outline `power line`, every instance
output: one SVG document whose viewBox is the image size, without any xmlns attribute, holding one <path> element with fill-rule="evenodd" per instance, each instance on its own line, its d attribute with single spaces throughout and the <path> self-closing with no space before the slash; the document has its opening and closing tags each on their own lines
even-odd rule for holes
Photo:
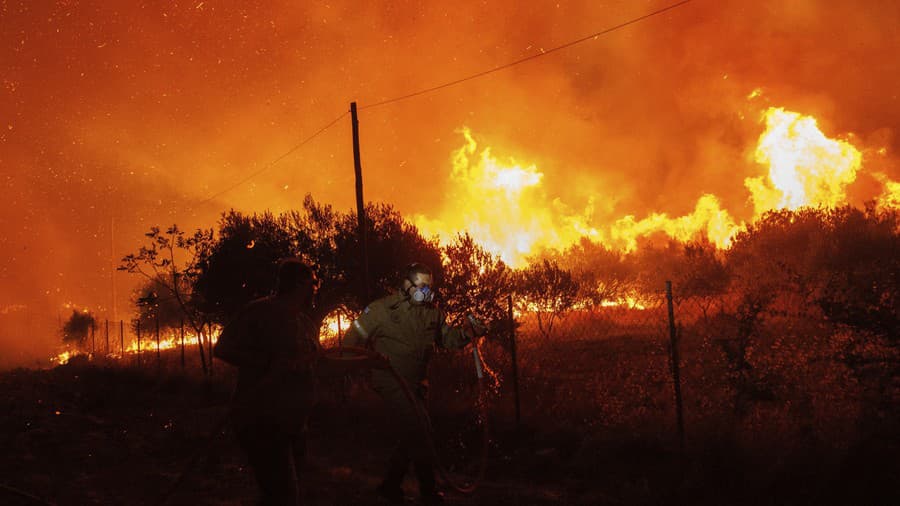
<svg viewBox="0 0 900 506">
<path fill-rule="evenodd" d="M 435 86 L 393 98 L 384 100 L 371 104 L 360 106 L 359 110 L 372 108 L 396 102 L 425 94 L 455 85 L 515 66 L 520 64 L 601 36 L 682 6 L 690 2 L 692 0 L 685 0 L 611 27 L 581 38 L 547 50 L 495 67 L 461 78 Z"/>
<path fill-rule="evenodd" d="M 612 32 L 682 6 L 693 0 L 684 0 L 586 36 L 532 55 L 495 67 L 432 87 L 359 107 L 360 110 L 372 108 L 404 100 L 449 87 L 512 67 L 587 41 Z M 238 187 L 272 167 L 296 151 L 345 117 L 350 111 L 345 112 L 286 152 L 257 170 L 238 181 L 201 201 L 200 204 L 204 204 Z"/>
<path fill-rule="evenodd" d="M 204 204 L 236 188 L 269 169 L 278 163 L 333 126 L 347 115 L 350 111 L 344 111 L 342 114 L 318 130 L 284 153 L 257 170 L 238 181 L 214 194 L 201 201 L 200 204 Z"/>
</svg>

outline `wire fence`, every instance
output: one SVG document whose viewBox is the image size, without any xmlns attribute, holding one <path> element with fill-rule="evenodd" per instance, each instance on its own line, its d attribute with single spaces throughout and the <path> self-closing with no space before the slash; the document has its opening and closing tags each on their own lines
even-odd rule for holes
<svg viewBox="0 0 900 506">
<path fill-rule="evenodd" d="M 569 311 L 552 316 L 522 309 L 527 305 L 509 296 L 511 332 L 487 336 L 480 346 L 486 364 L 494 417 L 517 426 L 550 425 L 580 431 L 622 431 L 652 435 L 684 445 L 715 432 L 785 446 L 807 441 L 849 441 L 860 420 L 900 404 L 900 385 L 894 372 L 900 360 L 894 348 L 874 337 L 831 324 L 819 311 L 800 300 L 783 300 L 762 309 L 748 308 L 747 300 L 732 294 L 701 295 L 679 294 L 677 286 L 632 299 Z M 127 367 L 154 368 L 161 373 L 201 370 L 202 361 L 216 371 L 210 352 L 220 328 L 208 324 L 199 335 L 184 325 L 161 328 L 125 321 L 100 321 L 76 350 L 61 353 L 52 360 L 60 364 L 80 354 L 87 360 L 109 360 Z M 450 411 L 470 409 L 476 386 L 471 353 L 445 352 L 432 361 L 429 380 L 433 408 Z M 346 314 L 324 323 L 321 334 L 334 347 L 352 319 Z M 337 388 L 342 403 L 349 399 L 347 392 Z"/>
<path fill-rule="evenodd" d="M 862 419 L 883 417 L 900 404 L 900 382 L 896 373 L 900 360 L 893 345 L 882 339 L 830 323 L 817 309 L 800 300 L 778 300 L 763 309 L 734 294 L 679 295 L 676 286 L 672 292 L 645 295 L 639 300 L 567 312 L 550 332 L 534 313 L 516 315 L 514 335 L 496 337 L 485 346 L 488 359 L 503 376 L 497 409 L 507 418 L 526 425 L 549 425 L 579 431 L 613 431 L 654 436 L 683 446 L 716 435 L 782 448 L 817 442 L 849 444 Z M 467 367 L 463 359 L 455 367 Z"/>
<path fill-rule="evenodd" d="M 145 320 L 96 320 L 75 339 L 70 339 L 57 354 L 47 358 L 50 364 L 65 364 L 73 360 L 101 361 L 122 366 L 155 368 L 160 371 L 171 371 L 202 370 L 204 362 L 208 368 L 213 369 L 212 348 L 221 330 L 219 326 L 207 322 L 201 323 L 199 331 L 184 321 L 174 324 L 162 325 L 151 318 L 149 323 Z"/>
</svg>

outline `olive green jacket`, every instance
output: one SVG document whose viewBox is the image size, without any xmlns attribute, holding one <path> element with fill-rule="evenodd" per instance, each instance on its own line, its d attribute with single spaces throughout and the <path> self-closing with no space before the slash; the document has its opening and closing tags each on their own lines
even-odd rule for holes
<svg viewBox="0 0 900 506">
<path fill-rule="evenodd" d="M 343 346 L 370 347 L 387 357 L 390 361 L 391 365 L 412 387 L 426 380 L 427 366 L 435 347 L 454 349 L 463 348 L 470 340 L 461 328 L 449 326 L 446 322 L 446 315 L 439 309 L 433 306 L 413 304 L 401 292 L 372 302 L 352 324 L 343 339 Z M 386 376 L 382 371 L 375 371 L 372 378 L 377 382 L 380 376 Z"/>
</svg>

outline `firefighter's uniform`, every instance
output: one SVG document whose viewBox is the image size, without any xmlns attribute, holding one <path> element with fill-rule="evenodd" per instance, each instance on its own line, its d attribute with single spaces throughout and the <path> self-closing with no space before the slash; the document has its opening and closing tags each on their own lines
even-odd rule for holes
<svg viewBox="0 0 900 506">
<path fill-rule="evenodd" d="M 344 346 L 370 347 L 388 358 L 391 366 L 407 383 L 422 402 L 425 398 L 427 365 L 436 346 L 451 349 L 463 348 L 471 340 L 462 329 L 449 326 L 445 320 L 445 314 L 433 305 L 412 303 L 402 292 L 378 300 L 369 305 L 353 323 L 344 338 Z M 385 485 L 399 487 L 412 459 L 422 493 L 427 494 L 435 490 L 432 458 L 414 408 L 395 379 L 388 370 L 372 370 L 372 385 L 386 403 L 395 420 L 393 426 L 399 445 L 392 458 L 385 480 Z"/>
</svg>

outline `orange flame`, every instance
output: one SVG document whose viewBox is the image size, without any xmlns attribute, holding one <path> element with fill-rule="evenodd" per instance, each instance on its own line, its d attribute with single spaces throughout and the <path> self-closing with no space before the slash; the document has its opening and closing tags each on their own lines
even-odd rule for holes
<svg viewBox="0 0 900 506">
<path fill-rule="evenodd" d="M 588 217 L 591 213 L 590 207 L 581 214 L 575 213 L 558 200 L 549 201 L 541 186 L 544 175 L 534 164 L 524 165 L 512 158 L 502 161 L 493 156 L 490 146 L 478 152 L 478 146 L 469 129 L 464 127 L 461 131 L 467 143 L 452 154 L 452 167 L 447 206 L 439 219 L 430 219 L 421 215 L 414 216 L 414 223 L 427 235 L 436 235 L 444 242 L 451 240 L 457 231 L 466 230 L 487 250 L 500 256 L 508 265 L 521 266 L 526 263 L 526 256 L 533 254 L 541 248 L 561 249 L 575 243 L 583 236 L 599 238 L 598 231 L 588 225 Z"/>
<path fill-rule="evenodd" d="M 652 213 L 641 219 L 627 215 L 606 225 L 592 222 L 593 207 L 590 203 L 582 212 L 577 212 L 557 199 L 550 199 L 542 187 L 545 177 L 534 164 L 522 164 L 512 157 L 502 160 L 494 156 L 490 147 L 479 148 L 470 130 L 463 127 L 464 146 L 453 152 L 447 205 L 437 217 L 414 216 L 414 222 L 427 235 L 435 235 L 446 245 L 458 232 L 466 231 L 490 252 L 496 254 L 513 267 L 520 267 L 543 249 L 563 249 L 586 237 L 625 252 L 636 250 L 640 238 L 660 233 L 681 242 L 704 237 L 721 248 L 728 248 L 734 236 L 746 226 L 737 221 L 713 194 L 701 195 L 691 214 L 672 218 L 664 212 Z M 815 118 L 771 106 L 762 115 L 765 121 L 765 131 L 760 135 L 755 152 L 755 160 L 768 167 L 767 174 L 746 179 L 745 184 L 754 205 L 754 219 L 774 209 L 796 209 L 803 206 L 838 206 L 846 203 L 846 188 L 855 181 L 862 164 L 862 153 L 848 141 L 828 138 L 819 129 Z M 885 189 L 878 201 L 881 206 L 900 206 L 900 184 L 880 176 Z M 755 98 L 762 92 L 755 89 L 748 98 Z"/>
<path fill-rule="evenodd" d="M 818 128 L 815 118 L 779 108 L 770 108 L 765 112 L 766 130 L 760 137 L 755 156 L 757 162 L 769 165 L 768 181 L 763 176 L 745 179 L 745 185 L 751 194 L 757 216 L 771 209 L 796 209 L 803 206 L 816 206 L 833 207 L 843 204 L 846 199 L 846 187 L 856 180 L 856 175 L 861 165 L 862 153 L 847 141 L 828 139 Z"/>
</svg>

